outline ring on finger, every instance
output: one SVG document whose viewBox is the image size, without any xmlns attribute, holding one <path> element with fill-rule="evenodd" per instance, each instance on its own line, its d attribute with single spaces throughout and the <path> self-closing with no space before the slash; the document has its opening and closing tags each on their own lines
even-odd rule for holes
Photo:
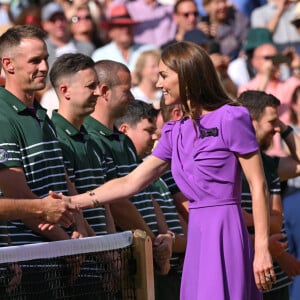
<svg viewBox="0 0 300 300">
<path fill-rule="evenodd" d="M 264 276 L 266 277 L 266 278 L 270 280 L 272 279 L 272 275 L 270 274 L 268 274 Z"/>
</svg>

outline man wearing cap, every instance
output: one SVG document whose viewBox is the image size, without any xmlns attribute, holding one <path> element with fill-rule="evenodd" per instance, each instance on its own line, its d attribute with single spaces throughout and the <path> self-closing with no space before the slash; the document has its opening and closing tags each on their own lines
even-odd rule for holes
<svg viewBox="0 0 300 300">
<path fill-rule="evenodd" d="M 135 43 L 134 38 L 134 26 L 138 23 L 132 19 L 125 5 L 115 5 L 110 9 L 109 17 L 107 21 L 103 23 L 103 26 L 106 26 L 108 30 L 108 35 L 111 40 L 111 42 L 104 46 L 99 48 L 93 52 L 92 57 L 95 62 L 105 59 L 109 59 L 115 61 L 125 64 L 132 72 L 134 68 L 137 59 L 142 52 L 148 50 L 157 48 L 153 45 L 144 45 Z"/>
<path fill-rule="evenodd" d="M 56 58 L 63 54 L 68 53 L 81 53 L 89 56 L 92 54 L 93 48 L 89 43 L 85 42 L 78 41 L 72 38 L 69 28 L 69 25 L 64 12 L 62 6 L 55 2 L 50 2 L 42 7 L 41 16 L 42 21 L 41 24 L 43 29 L 47 34 L 46 43 L 49 54 L 48 62 L 50 69 Z"/>
</svg>

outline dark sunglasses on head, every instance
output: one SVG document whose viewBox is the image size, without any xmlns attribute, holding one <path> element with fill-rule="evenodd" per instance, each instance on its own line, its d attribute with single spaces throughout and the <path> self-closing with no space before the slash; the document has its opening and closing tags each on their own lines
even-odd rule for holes
<svg viewBox="0 0 300 300">
<path fill-rule="evenodd" d="M 92 19 L 91 15 L 88 15 L 84 16 L 74 16 L 71 18 L 71 22 L 73 23 L 77 23 L 81 20 L 90 20 Z"/>
</svg>

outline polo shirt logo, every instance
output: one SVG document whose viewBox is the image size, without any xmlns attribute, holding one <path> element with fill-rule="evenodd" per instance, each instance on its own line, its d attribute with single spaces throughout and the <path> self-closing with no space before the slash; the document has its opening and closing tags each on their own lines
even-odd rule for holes
<svg viewBox="0 0 300 300">
<path fill-rule="evenodd" d="M 0 149 L 0 162 L 2 163 L 7 161 L 8 159 L 8 152 L 4 149 Z"/>
</svg>

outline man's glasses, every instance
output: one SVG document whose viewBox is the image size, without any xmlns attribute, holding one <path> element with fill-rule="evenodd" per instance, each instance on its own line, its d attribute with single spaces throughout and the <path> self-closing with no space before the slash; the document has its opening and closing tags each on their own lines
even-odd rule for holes
<svg viewBox="0 0 300 300">
<path fill-rule="evenodd" d="M 92 19 L 91 15 L 88 15 L 84 16 L 74 16 L 71 18 L 71 22 L 73 23 L 77 23 L 81 20 L 90 20 Z"/>
<path fill-rule="evenodd" d="M 180 13 L 178 14 L 186 18 L 187 18 L 191 15 L 195 17 L 195 18 L 199 16 L 199 12 L 196 11 L 192 12 Z"/>
</svg>

